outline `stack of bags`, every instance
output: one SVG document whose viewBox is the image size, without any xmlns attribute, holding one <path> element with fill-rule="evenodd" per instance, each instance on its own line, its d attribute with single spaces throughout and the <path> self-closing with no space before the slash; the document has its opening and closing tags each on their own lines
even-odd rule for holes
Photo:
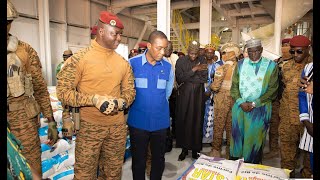
<svg viewBox="0 0 320 180">
<path fill-rule="evenodd" d="M 53 146 L 49 146 L 45 144 L 41 144 L 42 156 L 41 155 L 42 163 L 42 173 L 43 173 L 42 177 L 45 178 L 49 178 L 53 180 L 61 179 L 68 180 L 72 180 L 74 176 L 74 166 L 73 168 L 75 161 L 75 143 L 73 139 L 71 143 L 70 143 L 63 139 L 59 139 L 57 143 Z"/>
<path fill-rule="evenodd" d="M 42 166 L 42 178 L 49 178 L 53 180 L 63 179 L 64 180 L 72 180 L 74 176 L 75 151 L 75 137 L 70 141 L 62 139 L 62 127 L 63 123 L 62 118 L 62 112 L 63 110 L 61 104 L 56 95 L 56 90 L 55 86 L 49 86 L 48 89 L 50 96 L 51 106 L 52 106 L 54 118 L 57 123 L 57 127 L 59 134 L 59 139 L 55 145 L 51 146 L 47 145 L 48 141 L 47 135 L 48 131 L 48 120 L 40 115 L 40 122 L 39 135 L 41 143 L 41 148 L 42 156 L 41 154 Z"/>
<path fill-rule="evenodd" d="M 178 180 L 202 180 L 206 179 L 215 180 L 229 179 L 242 180 L 248 179 L 265 180 L 284 180 L 289 178 L 290 171 L 286 169 L 275 168 L 273 167 L 256 164 L 244 163 L 243 160 L 239 160 L 235 161 L 201 155 L 182 175 Z"/>
</svg>

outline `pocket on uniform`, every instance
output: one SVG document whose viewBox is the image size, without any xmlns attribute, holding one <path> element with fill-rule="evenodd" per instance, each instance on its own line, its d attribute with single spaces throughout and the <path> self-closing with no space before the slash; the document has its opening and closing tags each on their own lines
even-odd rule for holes
<svg viewBox="0 0 320 180">
<path fill-rule="evenodd" d="M 165 89 L 166 87 L 166 83 L 167 81 L 163 79 L 158 79 L 157 85 L 157 89 Z"/>
<path fill-rule="evenodd" d="M 25 94 L 26 96 L 30 96 L 33 95 L 34 91 L 33 89 L 32 78 L 31 74 L 26 74 L 25 79 Z"/>
<path fill-rule="evenodd" d="M 22 81 L 21 82 L 21 77 L 19 75 L 15 75 L 12 77 L 7 77 L 7 85 L 9 86 L 10 92 L 13 97 L 18 97 L 25 93 L 24 85 Z"/>
<path fill-rule="evenodd" d="M 136 87 L 139 88 L 148 88 L 148 83 L 147 78 L 135 78 Z"/>
<path fill-rule="evenodd" d="M 32 98 L 29 98 L 26 103 L 25 106 L 25 108 L 24 108 L 28 118 L 33 118 L 37 116 L 40 112 L 40 107 L 36 100 Z"/>
</svg>

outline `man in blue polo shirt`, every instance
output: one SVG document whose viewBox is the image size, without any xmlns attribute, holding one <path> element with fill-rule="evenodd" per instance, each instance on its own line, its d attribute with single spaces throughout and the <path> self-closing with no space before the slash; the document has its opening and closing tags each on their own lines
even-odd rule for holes
<svg viewBox="0 0 320 180">
<path fill-rule="evenodd" d="M 134 180 L 144 180 L 145 178 L 146 157 L 148 144 L 150 143 L 152 157 L 150 179 L 161 179 L 165 163 L 166 131 L 170 124 L 169 104 L 168 100 L 172 92 L 174 80 L 174 75 L 171 66 L 171 64 L 163 59 L 168 43 L 167 37 L 162 31 L 153 31 L 148 38 L 147 49 L 143 54 L 134 57 L 129 60 L 132 67 L 135 79 L 136 96 L 135 100 L 130 109 L 128 117 L 128 122 L 130 133 L 132 160 L 132 171 Z"/>
</svg>

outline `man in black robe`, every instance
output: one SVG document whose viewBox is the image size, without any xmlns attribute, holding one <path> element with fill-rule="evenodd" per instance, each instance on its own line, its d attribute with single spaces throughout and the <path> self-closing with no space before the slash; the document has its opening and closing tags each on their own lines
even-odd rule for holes
<svg viewBox="0 0 320 180">
<path fill-rule="evenodd" d="M 182 151 L 180 155 L 178 160 L 183 161 L 188 153 L 188 150 L 192 150 L 192 157 L 197 160 L 198 156 L 198 152 L 200 152 L 202 148 L 202 131 L 204 116 L 205 104 L 204 85 L 207 81 L 207 66 L 206 61 L 203 56 L 199 56 L 199 42 L 193 41 L 188 48 L 188 55 L 177 60 L 175 74 L 176 72 L 176 80 L 178 84 L 178 89 L 176 109 L 176 143 L 177 147 L 181 147 Z"/>
</svg>

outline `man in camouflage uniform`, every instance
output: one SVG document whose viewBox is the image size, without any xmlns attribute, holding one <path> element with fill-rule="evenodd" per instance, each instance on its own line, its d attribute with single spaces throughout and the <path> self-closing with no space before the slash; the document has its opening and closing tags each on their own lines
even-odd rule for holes
<svg viewBox="0 0 320 180">
<path fill-rule="evenodd" d="M 125 147 L 127 132 L 123 110 L 129 106 L 133 101 L 135 96 L 134 82 L 132 70 L 130 64 L 122 56 L 115 52 L 121 40 L 121 36 L 124 26 L 117 16 L 106 11 L 101 11 L 99 19 L 96 39 L 92 40 L 90 46 L 79 51 L 67 59 L 63 68 L 57 76 L 57 95 L 59 100 L 65 105 L 80 108 L 80 120 L 81 126 L 76 138 L 75 165 L 74 170 L 75 174 L 74 179 L 96 179 L 97 175 L 97 168 L 99 164 L 99 175 L 98 179 L 121 179 L 122 166 L 124 161 Z"/>
<path fill-rule="evenodd" d="M 224 130 L 226 130 L 227 143 L 226 150 L 226 158 L 229 159 L 230 146 L 231 124 L 231 118 L 233 102 L 232 98 L 230 94 L 230 90 L 232 82 L 232 77 L 234 69 L 237 63 L 237 57 L 239 56 L 240 50 L 239 46 L 234 43 L 228 43 L 221 47 L 222 59 L 225 63 L 221 66 L 217 68 L 214 76 L 214 80 L 210 87 L 215 94 L 214 99 L 214 120 L 213 131 L 214 133 L 212 145 L 212 149 L 209 156 L 217 157 L 221 157 L 221 150 L 223 134 Z"/>
<path fill-rule="evenodd" d="M 279 131 L 278 131 L 280 119 L 279 115 L 280 101 L 283 90 L 283 84 L 281 80 L 281 76 L 279 72 L 279 82 L 278 95 L 276 99 L 272 102 L 272 111 L 270 123 L 269 132 L 269 152 L 264 155 L 264 159 L 268 159 L 279 156 Z M 281 49 L 282 53 L 282 57 L 279 59 L 275 60 L 278 64 L 279 71 L 281 72 L 281 69 L 284 63 L 286 63 L 290 58 L 292 59 L 290 52 L 289 54 L 290 47 L 289 40 L 290 42 L 291 38 L 287 38 L 282 40 L 282 45 Z"/>
<path fill-rule="evenodd" d="M 58 138 L 58 134 L 55 121 L 54 121 L 52 109 L 46 83 L 42 76 L 41 65 L 37 52 L 28 44 L 17 39 L 18 38 L 9 34 L 12 21 L 18 17 L 18 13 L 13 5 L 10 1 L 7 1 L 7 118 L 11 128 L 11 132 L 20 140 L 23 147 L 22 153 L 25 157 L 30 165 L 41 175 L 41 163 L 40 140 L 38 134 L 38 129 L 40 126 L 38 117 L 40 112 L 47 118 L 49 123 L 48 134 L 49 144 L 54 144 Z"/>
<path fill-rule="evenodd" d="M 298 159 L 298 147 L 300 139 L 300 136 L 303 131 L 303 126 L 300 122 L 299 117 L 298 97 L 297 95 L 299 91 L 297 84 L 300 79 L 301 74 L 304 67 L 308 62 L 313 61 L 309 55 L 309 48 L 310 42 L 308 38 L 304 36 L 299 35 L 294 37 L 290 41 L 290 46 L 292 48 L 288 51 L 293 55 L 293 59 L 284 64 L 282 68 L 282 80 L 284 84 L 284 89 L 280 103 L 280 118 L 279 131 L 280 141 L 281 163 L 281 168 L 293 170 L 290 176 L 295 177 L 294 173 Z M 304 167 L 302 170 L 302 177 L 311 177 L 310 161 L 309 156 L 305 156 L 304 161 Z"/>
<path fill-rule="evenodd" d="M 60 63 L 58 65 L 56 69 L 56 75 L 59 73 L 63 66 L 65 61 L 74 54 L 72 52 L 71 50 L 65 50 L 63 54 L 63 61 Z"/>
</svg>

